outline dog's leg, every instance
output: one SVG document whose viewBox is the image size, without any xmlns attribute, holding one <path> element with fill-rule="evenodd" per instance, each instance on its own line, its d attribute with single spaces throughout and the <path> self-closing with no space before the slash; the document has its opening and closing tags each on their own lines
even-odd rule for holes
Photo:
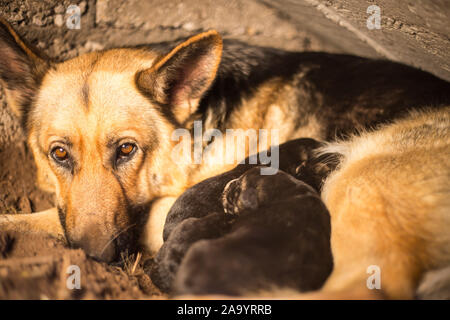
<svg viewBox="0 0 450 320">
<path fill-rule="evenodd" d="M 57 210 L 57 208 L 53 208 L 40 212 L 28 214 L 0 215 L 0 230 L 6 230 L 17 231 L 23 233 L 29 232 L 36 233 L 44 233 L 56 237 L 65 238 L 63 229 L 60 222 Z"/>
<path fill-rule="evenodd" d="M 155 254 L 159 250 L 163 243 L 163 231 L 166 217 L 170 209 L 177 198 L 178 197 L 164 197 L 154 201 L 150 210 L 149 216 L 141 238 L 141 242 L 149 252 L 151 254 Z"/>
</svg>

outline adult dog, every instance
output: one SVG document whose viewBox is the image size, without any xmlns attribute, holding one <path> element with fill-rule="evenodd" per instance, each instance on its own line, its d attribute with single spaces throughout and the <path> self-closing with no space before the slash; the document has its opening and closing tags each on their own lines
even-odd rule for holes
<svg viewBox="0 0 450 320">
<path fill-rule="evenodd" d="M 27 215 L 0 216 L 2 227 L 10 227 L 20 230 L 42 231 L 64 236 L 71 245 L 82 247 L 91 256 L 107 261 L 115 259 L 121 250 L 133 246 L 138 234 L 149 251 L 156 251 L 162 245 L 162 232 L 166 214 L 177 197 L 189 187 L 206 178 L 231 169 L 235 164 L 216 161 L 223 141 L 227 139 L 227 129 L 278 129 L 278 143 L 299 137 L 329 139 L 358 127 L 370 126 L 403 114 L 407 109 L 450 102 L 450 84 L 427 73 L 399 64 L 350 56 L 321 53 L 298 53 L 251 46 L 235 41 L 223 41 L 217 32 L 211 31 L 197 35 L 177 45 L 171 44 L 115 49 L 85 54 L 67 61 L 55 62 L 41 57 L 25 44 L 7 22 L 0 22 L 0 77 L 9 107 L 21 118 L 38 170 L 38 180 L 42 188 L 55 193 L 57 207 L 44 212 Z M 225 136 L 200 140 L 200 147 L 204 149 L 202 161 L 191 161 L 190 155 L 177 162 L 173 153 L 179 142 L 171 138 L 176 129 L 193 130 L 196 121 L 200 121 L 204 130 L 217 130 Z M 259 149 L 263 149 L 276 141 L 272 134 Z M 245 147 L 245 152 L 235 158 L 237 163 L 252 151 Z"/>
</svg>

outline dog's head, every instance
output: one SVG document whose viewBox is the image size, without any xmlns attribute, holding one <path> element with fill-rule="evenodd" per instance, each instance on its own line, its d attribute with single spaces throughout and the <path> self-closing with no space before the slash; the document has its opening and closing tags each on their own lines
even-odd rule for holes
<svg viewBox="0 0 450 320">
<path fill-rule="evenodd" d="M 171 154 L 174 143 L 171 139 L 172 130 L 185 126 L 196 111 L 200 100 L 214 80 L 221 56 L 222 44 L 220 36 L 214 30 L 193 37 L 164 54 L 160 54 L 146 48 L 126 49 L 116 49 L 86 54 L 64 62 L 50 62 L 30 50 L 6 22 L 0 20 L 0 78 L 9 106 L 22 119 L 37 166 L 39 183 L 44 189 L 55 192 L 62 224 L 70 243 L 83 248 L 91 255 L 104 260 L 112 260 L 122 248 L 122 244 L 127 244 L 137 221 L 134 216 L 135 209 L 148 205 L 156 198 L 179 194 L 186 184 L 185 166 L 173 162 Z"/>
</svg>

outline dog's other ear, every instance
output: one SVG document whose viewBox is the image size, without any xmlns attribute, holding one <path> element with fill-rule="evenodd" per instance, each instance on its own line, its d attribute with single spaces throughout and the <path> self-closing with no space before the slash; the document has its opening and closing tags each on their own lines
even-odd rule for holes
<svg viewBox="0 0 450 320">
<path fill-rule="evenodd" d="M 154 100 L 161 104 L 169 107 L 171 112 L 177 121 L 182 124 L 196 111 L 200 100 L 211 85 L 215 78 L 222 54 L 222 40 L 219 34 L 215 31 L 209 31 L 195 36 L 182 43 L 176 47 L 169 53 L 161 58 L 150 68 L 141 72 L 137 76 L 137 83 L 139 88 L 150 95 Z"/>
<path fill-rule="evenodd" d="M 0 82 L 4 88 L 7 102 L 12 111 L 17 115 L 23 119 L 26 112 L 38 86 L 39 80 L 45 73 L 48 68 L 48 62 L 38 56 L 23 42 L 12 28 L 4 19 L 0 18 Z"/>
</svg>

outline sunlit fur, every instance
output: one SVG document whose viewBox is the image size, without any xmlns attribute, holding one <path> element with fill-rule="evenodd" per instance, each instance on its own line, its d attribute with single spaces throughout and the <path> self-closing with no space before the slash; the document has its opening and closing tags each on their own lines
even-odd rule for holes
<svg viewBox="0 0 450 320">
<path fill-rule="evenodd" d="M 339 153 L 342 157 L 339 167 L 325 182 L 322 197 L 330 212 L 332 229 L 331 243 L 334 260 L 334 270 L 323 288 L 324 293 L 349 294 L 353 292 L 370 293 L 366 286 L 366 281 L 369 276 L 366 271 L 371 264 L 381 267 L 381 291 L 389 298 L 413 298 L 419 281 L 426 271 L 450 265 L 450 107 L 437 112 L 415 112 L 405 119 L 371 132 L 365 132 L 346 141 L 329 145 L 322 152 Z"/>
</svg>

